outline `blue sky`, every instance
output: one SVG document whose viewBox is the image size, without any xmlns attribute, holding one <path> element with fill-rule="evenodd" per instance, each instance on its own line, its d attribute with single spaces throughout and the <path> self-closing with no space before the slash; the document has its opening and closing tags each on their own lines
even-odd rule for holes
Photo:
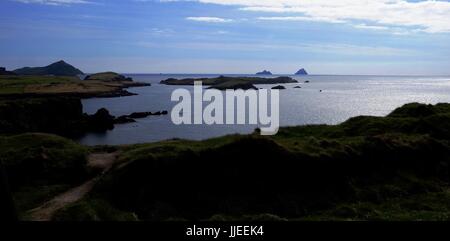
<svg viewBox="0 0 450 241">
<path fill-rule="evenodd" d="M 305 68 L 314 74 L 381 74 L 450 75 L 450 1 L 358 0 L 137 0 L 0 0 L 0 65 L 12 69 L 24 66 L 40 66 L 63 59 L 86 72 L 113 71 L 128 73 L 252 73 L 265 69 L 282 74 L 294 73 L 300 68 Z"/>
</svg>

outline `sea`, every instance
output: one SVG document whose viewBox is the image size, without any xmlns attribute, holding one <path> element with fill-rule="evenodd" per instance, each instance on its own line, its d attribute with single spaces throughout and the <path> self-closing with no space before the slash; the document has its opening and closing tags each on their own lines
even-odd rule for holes
<svg viewBox="0 0 450 241">
<path fill-rule="evenodd" d="M 405 104 L 415 102 L 430 104 L 445 102 L 450 102 L 450 76 L 355 76 L 333 75 L 310 75 L 306 76 L 290 76 L 300 83 L 282 84 L 286 89 L 280 91 L 280 126 L 293 126 L 315 124 L 339 124 L 352 117 L 363 115 L 376 116 L 385 116 L 395 109 Z M 116 125 L 114 129 L 103 133 L 89 133 L 77 140 L 80 144 L 89 145 L 115 145 L 145 143 L 174 139 L 202 140 L 232 134 L 246 134 L 251 133 L 259 126 L 246 124 L 242 125 L 176 125 L 172 122 L 170 112 L 178 102 L 171 102 L 171 96 L 173 91 L 179 88 L 183 88 L 193 92 L 193 86 L 169 86 L 158 83 L 169 78 L 209 78 L 221 76 L 218 74 L 124 74 L 140 82 L 151 83 L 151 86 L 131 88 L 127 90 L 138 95 L 110 98 L 94 98 L 81 100 L 85 113 L 92 114 L 102 107 L 109 110 L 111 114 L 117 116 L 130 114 L 134 112 L 153 112 L 165 110 L 169 111 L 169 115 L 159 116 L 151 116 L 141 119 L 134 123 Z M 259 85 L 256 87 L 269 89 L 277 85 Z M 254 76 L 252 75 L 224 75 L 228 76 Z M 279 77 L 275 75 L 269 77 Z M 298 86 L 302 88 L 293 88 Z"/>
</svg>

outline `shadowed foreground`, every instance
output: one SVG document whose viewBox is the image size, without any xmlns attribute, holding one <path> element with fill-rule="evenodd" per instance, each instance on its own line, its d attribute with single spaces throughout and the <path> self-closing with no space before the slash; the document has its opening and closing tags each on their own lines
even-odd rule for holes
<svg viewBox="0 0 450 241">
<path fill-rule="evenodd" d="M 429 105 L 410 104 L 396 110 L 386 117 L 357 117 L 335 126 L 319 125 L 282 128 L 277 136 L 261 137 L 257 133 L 246 136 L 234 135 L 203 141 L 174 140 L 156 143 L 117 147 L 96 147 L 113 152 L 118 148 L 121 152 L 112 169 L 96 182 L 91 192 L 80 200 L 61 209 L 54 214 L 53 220 L 280 220 L 448 220 L 450 213 L 449 169 L 450 155 L 450 104 Z M 27 134 L 5 138 L 0 153 L 4 156 L 13 155 L 13 150 L 4 147 L 13 145 L 15 139 L 30 139 L 29 157 L 45 163 L 54 160 L 60 160 L 62 167 L 68 164 L 55 156 L 64 150 L 66 159 L 85 149 L 85 155 L 71 165 L 77 166 L 85 160 L 86 153 L 99 150 L 90 150 L 69 141 L 59 141 L 66 144 L 45 145 L 48 141 L 58 137 L 44 135 Z M 48 191 L 46 196 L 34 185 L 34 195 L 23 193 L 27 185 L 14 183 L 13 193 L 19 210 L 28 210 L 41 204 L 59 191 Z M 38 175 L 31 183 L 43 182 L 45 187 L 65 184 L 65 190 L 82 182 L 78 179 L 70 182 L 67 175 L 62 178 L 51 181 Z M 75 169 L 89 177 L 96 172 L 84 162 L 85 169 L 63 168 L 62 173 L 73 173 Z M 8 165 L 10 170 L 16 170 L 23 166 L 37 161 L 25 160 Z M 50 174 L 55 170 L 43 169 Z M 45 196 L 38 200 L 35 196 Z"/>
</svg>

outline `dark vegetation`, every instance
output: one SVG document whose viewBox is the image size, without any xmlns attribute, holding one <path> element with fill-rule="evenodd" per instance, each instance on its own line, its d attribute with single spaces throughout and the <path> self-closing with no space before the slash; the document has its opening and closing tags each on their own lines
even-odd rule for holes
<svg viewBox="0 0 450 241">
<path fill-rule="evenodd" d="M 20 135 L 5 137 L 0 137 L 0 160 L 2 165 L 6 171 L 10 189 L 13 194 L 16 208 L 22 216 L 25 215 L 25 211 L 43 203 L 59 193 L 64 191 L 70 187 L 83 181 L 89 176 L 89 171 L 86 165 L 86 157 L 88 150 L 84 147 L 62 137 L 46 134 L 22 134 Z"/>
<path fill-rule="evenodd" d="M 80 99 L 71 97 L 49 97 L 47 98 L 25 98 L 4 100 L 0 100 L 0 134 L 15 134 L 27 132 L 38 132 L 51 133 L 71 137 L 79 136 L 89 131 L 103 131 L 114 128 L 114 117 L 110 115 L 106 109 L 101 109 L 93 115 L 83 114 L 82 105 Z"/>
<path fill-rule="evenodd" d="M 142 220 L 358 220 L 448 220 L 450 216 L 449 172 L 450 152 L 450 104 L 429 105 L 410 104 L 396 110 L 386 117 L 357 117 L 335 126 L 318 125 L 283 128 L 274 137 L 262 137 L 257 134 L 245 136 L 230 136 L 203 141 L 193 141 L 175 140 L 150 144 L 144 144 L 122 147 L 122 153 L 114 169 L 100 182 L 86 199 L 62 210 L 55 216 L 59 220 L 128 220 L 135 218 Z"/>
<path fill-rule="evenodd" d="M 0 75 L 16 75 L 15 73 L 11 71 L 7 71 L 6 68 L 2 67 L 0 67 Z"/>
</svg>

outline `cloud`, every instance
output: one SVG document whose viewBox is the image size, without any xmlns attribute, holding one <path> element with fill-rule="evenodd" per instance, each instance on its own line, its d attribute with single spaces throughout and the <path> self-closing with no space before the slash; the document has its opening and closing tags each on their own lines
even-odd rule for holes
<svg viewBox="0 0 450 241">
<path fill-rule="evenodd" d="M 450 2 L 446 1 L 429 0 L 417 1 L 395 0 L 289 0 L 188 0 L 203 3 L 234 6 L 243 11 L 249 11 L 263 13 L 268 13 L 289 14 L 289 16 L 272 17 L 272 20 L 289 20 L 319 21 L 332 23 L 349 22 L 352 24 L 359 24 L 363 23 L 375 26 L 388 26 L 401 27 L 407 29 L 414 29 L 430 33 L 435 33 L 450 32 Z M 164 2 L 183 1 L 185 0 L 162 0 Z"/>
<path fill-rule="evenodd" d="M 28 3 L 35 4 L 54 5 L 62 5 L 81 4 L 86 4 L 91 3 L 91 2 L 83 0 L 14 0 L 17 2 L 25 3 L 30 4 Z"/>
<path fill-rule="evenodd" d="M 215 17 L 188 17 L 185 19 L 192 21 L 202 22 L 217 23 L 222 23 L 233 22 L 233 20 L 231 19 L 227 19 Z"/>
</svg>

